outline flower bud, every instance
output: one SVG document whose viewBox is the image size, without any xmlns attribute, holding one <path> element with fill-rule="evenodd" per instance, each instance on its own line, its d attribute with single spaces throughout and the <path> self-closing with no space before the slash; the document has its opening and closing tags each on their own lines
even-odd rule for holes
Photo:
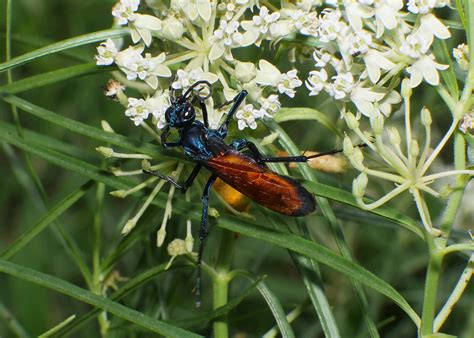
<svg viewBox="0 0 474 338">
<path fill-rule="evenodd" d="M 115 191 L 111 191 L 109 194 L 112 196 L 119 198 L 124 198 L 128 195 L 127 191 L 123 190 L 117 190 Z"/>
<path fill-rule="evenodd" d="M 349 137 L 347 135 L 344 137 L 343 144 L 343 150 L 346 157 L 351 157 L 354 153 L 354 148 L 352 143 Z"/>
<path fill-rule="evenodd" d="M 106 158 L 109 158 L 113 156 L 114 152 L 112 148 L 106 147 L 96 147 L 95 150 L 100 153 L 100 154 Z"/>
<path fill-rule="evenodd" d="M 358 148 L 354 148 L 354 152 L 352 156 L 349 159 L 352 165 L 358 170 L 362 172 L 366 170 L 365 166 L 363 164 L 364 157 L 362 151 Z"/>
<path fill-rule="evenodd" d="M 161 247 L 165 239 L 166 235 L 166 231 L 165 227 L 161 227 L 157 232 L 157 247 Z"/>
<path fill-rule="evenodd" d="M 351 112 L 347 112 L 344 116 L 349 129 L 353 130 L 358 128 L 359 127 L 359 123 L 357 118 Z"/>
<path fill-rule="evenodd" d="M 400 145 L 401 141 L 401 139 L 400 135 L 398 131 L 395 127 L 389 127 L 388 130 L 388 134 L 390 142 L 392 145 L 396 146 Z"/>
<path fill-rule="evenodd" d="M 168 17 L 162 21 L 162 28 L 160 32 L 159 31 L 159 35 L 166 39 L 171 41 L 175 41 L 181 38 L 185 31 L 184 25 L 182 24 L 180 20 L 179 20 L 173 16 Z"/>
<path fill-rule="evenodd" d="M 127 235 L 136 225 L 136 219 L 134 218 L 131 219 L 130 218 L 122 229 L 121 234 L 123 235 Z"/>
<path fill-rule="evenodd" d="M 402 97 L 406 99 L 410 97 L 412 94 L 412 89 L 410 85 L 410 80 L 406 78 L 404 79 L 403 79 L 401 87 L 401 93 Z"/>
<path fill-rule="evenodd" d="M 374 114 L 370 119 L 371 126 L 373 131 L 375 135 L 381 135 L 383 131 L 384 125 L 384 117 L 381 115 L 383 114 Z"/>
<path fill-rule="evenodd" d="M 101 120 L 101 126 L 104 131 L 111 133 L 115 133 L 115 132 L 107 121 L 103 120 Z"/>
<path fill-rule="evenodd" d="M 421 123 L 425 126 L 430 126 L 432 122 L 432 119 L 431 114 L 428 108 L 424 107 L 423 108 L 421 111 Z"/>
<path fill-rule="evenodd" d="M 419 153 L 419 147 L 418 143 L 416 139 L 412 139 L 410 146 L 410 155 L 413 157 L 417 157 Z"/>
<path fill-rule="evenodd" d="M 257 72 L 256 68 L 254 64 L 250 62 L 242 62 L 236 61 L 235 72 L 236 70 L 235 75 L 238 80 L 244 83 L 250 82 L 251 80 L 255 78 Z"/>
<path fill-rule="evenodd" d="M 366 173 L 362 172 L 357 178 L 353 180 L 353 184 L 352 189 L 353 193 L 356 198 L 362 198 L 365 194 L 365 190 L 368 183 L 368 178 Z"/>
</svg>

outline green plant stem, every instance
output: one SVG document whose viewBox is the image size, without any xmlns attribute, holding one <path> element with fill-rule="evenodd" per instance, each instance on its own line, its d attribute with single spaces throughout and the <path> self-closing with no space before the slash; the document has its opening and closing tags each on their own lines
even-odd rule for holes
<svg viewBox="0 0 474 338">
<path fill-rule="evenodd" d="M 102 219 L 102 213 L 105 190 L 105 185 L 102 183 L 98 183 L 96 193 L 96 207 L 94 215 L 94 234 L 93 257 L 93 269 L 92 282 L 93 292 L 98 295 L 102 295 L 104 277 L 101 268 L 100 253 L 101 255 L 101 241 Z M 107 318 L 107 313 L 103 311 L 98 315 L 98 321 L 102 337 L 106 337 L 110 324 Z M 106 165 L 104 161 L 103 166 Z"/>
<path fill-rule="evenodd" d="M 233 254 L 233 250 L 236 239 L 235 234 L 229 231 L 223 231 L 222 237 L 219 248 L 215 268 L 215 274 L 213 277 L 213 308 L 214 310 L 228 303 L 228 295 L 229 285 L 231 278 L 229 274 L 229 270 L 231 265 Z M 227 316 L 222 316 L 215 320 L 213 324 L 214 337 L 219 338 L 224 338 L 228 337 L 228 329 Z"/>
<path fill-rule="evenodd" d="M 420 330 L 421 336 L 431 334 L 433 331 L 433 327 L 436 308 L 436 299 L 443 257 L 432 238 L 428 238 L 429 255 L 429 259 L 425 283 L 424 298 L 423 304 L 421 326 Z"/>
</svg>

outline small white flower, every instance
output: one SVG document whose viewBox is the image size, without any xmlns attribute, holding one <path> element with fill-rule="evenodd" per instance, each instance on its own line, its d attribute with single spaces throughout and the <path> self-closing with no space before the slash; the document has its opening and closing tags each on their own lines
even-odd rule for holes
<svg viewBox="0 0 474 338">
<path fill-rule="evenodd" d="M 437 7 L 438 1 L 436 0 L 408 0 L 407 7 L 408 11 L 409 11 L 414 14 L 425 14 L 430 12 L 433 8 Z"/>
<path fill-rule="evenodd" d="M 149 15 L 135 14 L 134 19 L 130 26 L 130 30 L 133 43 L 137 43 L 142 39 L 146 46 L 150 46 L 152 39 L 152 31 L 155 32 L 161 31 L 162 27 L 162 23 L 161 20 L 153 16 Z"/>
<path fill-rule="evenodd" d="M 391 30 L 395 29 L 398 24 L 398 18 L 401 14 L 398 12 L 404 7 L 404 2 L 401 0 L 380 0 L 374 1 L 376 24 L 377 28 L 376 37 L 380 38 L 384 32 L 385 28 Z"/>
<path fill-rule="evenodd" d="M 432 44 L 435 35 L 438 39 L 448 39 L 451 35 L 447 27 L 438 19 L 431 13 L 421 16 L 420 21 L 420 25 L 415 34 L 417 35 L 421 35 L 423 40 L 427 41 L 428 45 Z"/>
<path fill-rule="evenodd" d="M 349 54 L 353 55 L 358 54 L 362 54 L 360 55 L 367 53 L 372 43 L 372 35 L 366 31 L 362 30 L 361 30 L 350 36 L 350 46 L 348 50 Z"/>
<path fill-rule="evenodd" d="M 345 36 L 348 29 L 347 25 L 341 20 L 342 14 L 339 9 L 326 8 L 321 14 L 319 20 L 318 34 L 320 38 L 321 42 L 326 43 L 333 41 L 337 39 L 339 35 Z"/>
<path fill-rule="evenodd" d="M 280 109 L 281 105 L 280 101 L 279 100 L 278 95 L 274 94 L 262 99 L 261 102 L 260 100 L 261 106 L 259 111 L 262 117 L 264 116 L 267 117 L 271 117 Z"/>
<path fill-rule="evenodd" d="M 318 15 L 316 11 L 308 12 L 300 9 L 289 12 L 289 16 L 291 19 L 291 24 L 297 32 L 298 31 L 300 34 L 317 37 L 318 33 Z"/>
<path fill-rule="evenodd" d="M 242 7 L 247 6 L 250 4 L 250 0 L 227 0 L 229 1 L 219 3 L 217 6 L 217 10 L 225 12 L 224 16 L 227 21 L 230 21 L 234 16 Z"/>
<path fill-rule="evenodd" d="M 171 105 L 170 98 L 170 94 L 168 90 L 163 92 L 159 92 L 152 97 L 151 97 L 146 100 L 146 104 L 154 119 L 154 124 L 155 122 L 158 129 L 162 129 L 166 124 L 165 113 L 167 108 Z"/>
<path fill-rule="evenodd" d="M 114 61 L 114 59 L 118 52 L 118 48 L 114 44 L 113 40 L 109 39 L 108 39 L 104 42 L 103 42 L 96 48 L 98 53 L 95 57 L 96 63 L 98 66 L 107 65 L 111 65 Z"/>
<path fill-rule="evenodd" d="M 316 62 L 315 66 L 319 68 L 323 68 L 324 67 L 331 61 L 332 57 L 332 56 L 330 53 L 324 52 L 317 50 L 316 49 L 313 53 L 313 58 Z"/>
<path fill-rule="evenodd" d="M 356 86 L 352 91 L 350 97 L 351 101 L 355 104 L 359 112 L 368 117 L 378 116 L 376 115 L 382 114 L 387 117 L 391 115 L 392 109 L 392 105 L 397 104 L 402 100 L 400 94 L 393 90 L 387 93 L 368 88 L 365 88 L 361 86 Z"/>
<path fill-rule="evenodd" d="M 293 99 L 296 91 L 294 89 L 301 86 L 302 82 L 297 76 L 297 70 L 295 69 L 283 74 L 272 64 L 265 60 L 259 60 L 259 70 L 257 71 L 256 82 L 261 85 L 266 85 L 276 87 L 280 93 L 284 93 Z"/>
<path fill-rule="evenodd" d="M 354 85 L 354 81 L 352 73 L 347 72 L 345 73 L 340 73 L 332 77 L 333 81 L 329 86 L 329 94 L 337 100 L 341 100 L 347 97 L 352 90 Z"/>
<path fill-rule="evenodd" d="M 302 81 L 298 78 L 296 69 L 292 69 L 294 70 L 289 71 L 281 76 L 280 80 L 277 86 L 279 93 L 283 93 L 292 98 L 294 97 L 296 92 L 295 88 L 299 87 L 302 85 Z"/>
<path fill-rule="evenodd" d="M 310 96 L 314 96 L 319 94 L 327 85 L 328 75 L 324 68 L 319 71 L 310 71 L 309 76 L 305 82 L 306 86 L 310 91 Z"/>
<path fill-rule="evenodd" d="M 366 66 L 366 70 L 370 80 L 373 84 L 377 83 L 380 78 L 381 74 L 381 69 L 386 70 L 384 71 L 389 71 L 395 67 L 396 65 L 384 56 L 384 54 L 374 49 L 370 49 L 364 57 L 364 62 Z"/>
<path fill-rule="evenodd" d="M 234 21 L 229 23 L 225 20 L 221 20 L 220 24 L 218 29 L 214 31 L 213 37 L 211 39 L 212 46 L 209 54 L 209 58 L 211 61 L 220 58 L 225 52 L 226 56 L 226 59 L 231 60 L 233 59 L 230 49 L 233 47 L 240 46 L 243 40 L 243 36 L 238 30 L 240 25 L 238 21 Z"/>
<path fill-rule="evenodd" d="M 257 118 L 261 117 L 261 112 L 255 109 L 254 108 L 252 104 L 247 104 L 241 109 L 237 111 L 236 115 L 235 115 L 238 121 L 238 126 L 239 130 L 242 130 L 248 127 L 251 129 L 255 129 L 257 128 L 256 119 Z"/>
<path fill-rule="evenodd" d="M 260 45 L 261 41 L 273 32 L 274 34 L 278 34 L 281 28 L 276 26 L 277 23 L 280 17 L 280 13 L 278 12 L 270 13 L 267 7 L 263 6 L 260 9 L 259 14 L 254 16 L 251 21 L 242 21 L 241 25 L 246 31 L 243 36 L 243 45 L 249 45 L 255 43 L 256 45 Z"/>
<path fill-rule="evenodd" d="M 135 13 L 138 9 L 141 0 L 120 0 L 112 9 L 112 15 L 116 18 L 117 24 L 122 25 L 126 25 L 130 21 L 134 21 Z"/>
<path fill-rule="evenodd" d="M 146 53 L 145 58 L 140 54 L 143 50 L 143 46 L 138 46 L 136 47 L 130 47 L 123 51 L 119 52 L 116 58 L 116 62 L 119 67 L 126 75 L 128 80 L 134 81 L 138 78 L 144 81 L 154 89 L 158 88 L 158 77 L 171 77 L 171 72 L 169 68 L 162 63 L 165 61 L 166 55 L 164 52 L 156 57 L 152 57 L 150 53 Z"/>
<path fill-rule="evenodd" d="M 430 45 L 430 40 L 425 39 L 423 35 L 409 35 L 400 47 L 400 52 L 410 57 L 415 59 L 419 58 L 423 55 L 428 52 Z"/>
<path fill-rule="evenodd" d="M 128 106 L 126 112 L 125 110 L 125 115 L 129 117 L 133 121 L 136 126 L 140 125 L 143 121 L 147 119 L 150 113 L 149 107 L 147 105 L 145 99 L 128 98 Z"/>
<path fill-rule="evenodd" d="M 137 45 L 139 46 L 130 46 L 126 49 L 119 52 L 116 56 L 115 61 L 118 66 L 126 75 L 128 80 L 134 81 L 138 77 L 142 79 L 146 78 L 146 72 L 142 70 L 140 66 L 143 61 L 143 56 L 140 54 L 144 51 L 144 46 Z"/>
<path fill-rule="evenodd" d="M 178 6 L 182 8 L 187 17 L 192 21 L 194 21 L 200 17 L 203 21 L 207 22 L 211 19 L 213 2 L 206 0 L 177 0 L 176 2 Z"/>
<path fill-rule="evenodd" d="M 449 66 L 440 64 L 436 62 L 433 55 L 424 55 L 411 66 L 406 69 L 409 74 L 411 74 L 410 79 L 410 85 L 412 88 L 416 87 L 420 84 L 423 79 L 428 83 L 435 86 L 439 84 L 439 77 L 438 70 L 445 70 Z"/>
<path fill-rule="evenodd" d="M 201 80 L 206 80 L 212 84 L 218 80 L 218 76 L 216 74 L 209 72 L 205 72 L 200 68 L 196 68 L 189 72 L 179 69 L 176 74 L 177 76 L 175 80 L 172 84 L 172 89 L 180 89 L 184 91 L 194 83 Z"/>
</svg>

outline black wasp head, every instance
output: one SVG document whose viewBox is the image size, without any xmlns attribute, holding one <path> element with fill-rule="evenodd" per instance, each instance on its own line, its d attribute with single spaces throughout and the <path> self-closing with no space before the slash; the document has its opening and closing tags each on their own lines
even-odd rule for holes
<svg viewBox="0 0 474 338">
<path fill-rule="evenodd" d="M 200 80 L 192 84 L 185 92 L 185 93 L 175 98 L 171 89 L 171 106 L 166 110 L 165 114 L 165 118 L 170 128 L 183 128 L 193 123 L 196 117 L 196 113 L 191 101 L 190 97 L 196 87 L 203 85 L 207 86 L 209 92 L 207 96 L 197 98 L 202 102 L 208 98 L 212 95 L 212 86 L 208 81 L 204 80 Z"/>
<path fill-rule="evenodd" d="M 165 114 L 165 118 L 167 122 L 171 128 L 182 128 L 193 123 L 195 119 L 196 115 L 195 110 L 191 103 L 183 96 L 179 96 L 179 97 L 173 100 L 171 106 L 166 110 Z"/>
</svg>

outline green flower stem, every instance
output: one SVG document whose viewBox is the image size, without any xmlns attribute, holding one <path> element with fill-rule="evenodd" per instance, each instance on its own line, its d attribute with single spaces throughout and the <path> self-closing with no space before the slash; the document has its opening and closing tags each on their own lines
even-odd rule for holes
<svg viewBox="0 0 474 338">
<path fill-rule="evenodd" d="M 436 299 L 440 275 L 443 256 L 440 252 L 435 243 L 435 240 L 431 237 L 429 235 L 427 240 L 430 254 L 426 277 L 425 284 L 424 297 L 421 322 L 420 336 L 428 335 L 433 333 L 433 329 L 436 306 Z"/>
<path fill-rule="evenodd" d="M 96 193 L 96 206 L 93 223 L 94 231 L 93 256 L 92 292 L 100 296 L 102 295 L 103 285 L 103 274 L 101 268 L 100 253 L 101 255 L 101 241 L 102 219 L 102 214 L 105 190 L 105 185 L 102 183 L 98 183 Z M 107 318 L 107 313 L 103 311 L 98 317 L 98 321 L 101 334 L 104 338 L 107 334 L 110 324 Z M 102 167 L 106 166 L 104 161 Z"/>
<path fill-rule="evenodd" d="M 23 338 L 28 338 L 31 336 L 30 335 L 15 317 L 8 308 L 5 307 L 3 303 L 0 302 L 0 318 L 4 323 L 16 337 Z"/>
<path fill-rule="evenodd" d="M 214 310 L 228 303 L 228 296 L 229 284 L 231 280 L 231 276 L 229 273 L 233 255 L 233 250 L 236 239 L 235 234 L 229 231 L 223 231 L 217 256 L 217 260 L 215 266 L 215 274 L 212 275 L 213 283 L 213 308 Z M 229 336 L 228 329 L 227 316 L 223 316 L 215 320 L 213 324 L 214 337 L 219 338 L 225 338 Z"/>
<path fill-rule="evenodd" d="M 438 332 L 441 327 L 451 313 L 455 305 L 458 301 L 462 295 L 468 284 L 471 278 L 474 273 L 474 254 L 472 254 L 466 268 L 465 268 L 454 289 L 451 293 L 448 299 L 434 321 L 434 332 Z"/>
</svg>

